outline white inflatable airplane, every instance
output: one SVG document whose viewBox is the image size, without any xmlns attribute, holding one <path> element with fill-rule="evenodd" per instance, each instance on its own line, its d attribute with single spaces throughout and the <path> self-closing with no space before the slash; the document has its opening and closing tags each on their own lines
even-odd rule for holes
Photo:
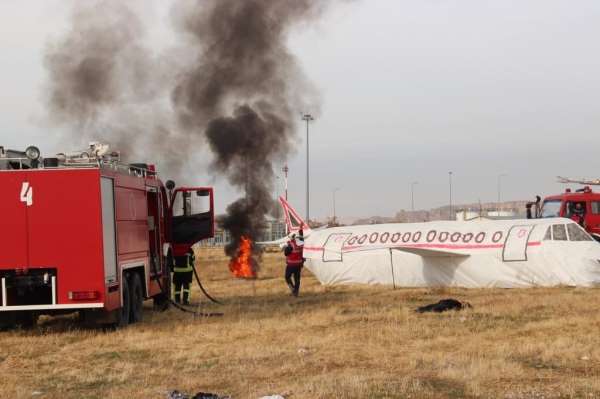
<svg viewBox="0 0 600 399">
<path fill-rule="evenodd" d="M 401 223 L 335 227 L 318 231 L 310 229 L 294 209 L 280 196 L 289 234 L 304 230 L 304 249 L 305 265 L 322 284 L 380 284 L 398 287 L 428 287 L 437 286 L 476 287 L 521 287 L 566 285 L 571 286 L 600 286 L 600 243 L 595 242 L 584 229 L 570 219 L 558 218 L 492 221 L 438 221 L 422 223 Z"/>
</svg>

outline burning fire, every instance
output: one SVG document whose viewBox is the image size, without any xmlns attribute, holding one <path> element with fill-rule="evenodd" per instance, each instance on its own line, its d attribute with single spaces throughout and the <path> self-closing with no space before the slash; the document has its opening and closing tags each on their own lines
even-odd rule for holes
<svg viewBox="0 0 600 399">
<path fill-rule="evenodd" d="M 242 278 L 256 278 L 256 274 L 252 265 L 252 241 L 248 238 L 242 235 L 236 258 L 231 260 L 229 266 L 230 270 L 235 277 Z"/>
</svg>

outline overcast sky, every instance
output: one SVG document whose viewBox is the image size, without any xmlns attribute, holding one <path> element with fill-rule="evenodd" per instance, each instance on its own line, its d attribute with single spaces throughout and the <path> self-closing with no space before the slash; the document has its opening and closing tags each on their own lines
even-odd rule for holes
<svg viewBox="0 0 600 399">
<path fill-rule="evenodd" d="M 532 0 L 362 0 L 335 6 L 316 24 L 295 29 L 290 39 L 291 50 L 298 58 L 307 76 L 321 92 L 322 107 L 311 129 L 311 216 L 324 217 L 332 213 L 332 190 L 337 187 L 337 212 L 345 216 L 390 215 L 401 209 L 410 209 L 410 182 L 418 181 L 415 191 L 416 209 L 447 205 L 449 195 L 448 172 L 452 170 L 454 203 L 496 201 L 498 175 L 502 173 L 502 200 L 517 200 L 552 194 L 565 187 L 554 182 L 556 175 L 600 177 L 600 133 L 600 53 L 598 49 L 600 1 Z M 64 1 L 4 0 L 0 1 L 0 145 L 18 149 L 34 143 L 46 153 L 58 152 L 55 138 L 58 132 L 44 122 L 43 88 L 47 78 L 42 62 L 45 44 L 67 30 L 68 3 Z M 304 126 L 297 125 L 303 142 L 290 160 L 290 202 L 304 213 L 305 167 Z M 153 22 L 152 35 L 159 41 L 169 42 L 168 2 L 147 1 L 143 19 Z M 208 173 L 196 179 L 216 185 L 219 211 L 237 195 L 222 179 L 211 180 Z"/>
</svg>

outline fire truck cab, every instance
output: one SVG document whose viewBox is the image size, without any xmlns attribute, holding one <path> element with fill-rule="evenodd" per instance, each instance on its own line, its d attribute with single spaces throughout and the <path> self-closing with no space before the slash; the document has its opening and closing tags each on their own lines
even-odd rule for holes
<svg viewBox="0 0 600 399">
<path fill-rule="evenodd" d="M 86 321 L 124 326 L 142 320 L 144 300 L 153 299 L 155 308 L 166 309 L 170 298 L 171 269 L 175 258 L 184 255 L 196 242 L 214 236 L 214 209 L 213 190 L 209 187 L 194 187 L 176 188 L 173 182 L 162 183 L 153 165 L 121 163 L 119 153 L 110 152 L 105 144 L 91 143 L 90 150 L 43 159 L 38 148 L 30 147 L 25 152 L 0 149 L 0 215 L 2 222 L 0 232 L 0 325 L 32 325 L 40 314 L 56 314 L 79 311 Z"/>
<path fill-rule="evenodd" d="M 595 192 L 588 186 L 573 191 L 568 188 L 561 194 L 546 197 L 543 202 L 541 208 L 540 217 L 545 218 L 552 217 L 579 218 L 575 216 L 577 212 L 582 215 L 582 226 L 598 241 L 600 241 L 600 193 Z"/>
</svg>

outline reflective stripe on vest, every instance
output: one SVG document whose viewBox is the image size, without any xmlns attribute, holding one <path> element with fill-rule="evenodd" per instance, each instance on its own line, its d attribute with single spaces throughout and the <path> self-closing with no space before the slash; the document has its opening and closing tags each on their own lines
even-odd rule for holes
<svg viewBox="0 0 600 399">
<path fill-rule="evenodd" d="M 191 272 L 193 271 L 193 267 L 194 261 L 195 260 L 194 256 L 190 256 L 188 253 L 187 258 L 187 266 L 181 267 L 174 267 L 173 271 L 176 273 L 182 273 Z"/>
</svg>

